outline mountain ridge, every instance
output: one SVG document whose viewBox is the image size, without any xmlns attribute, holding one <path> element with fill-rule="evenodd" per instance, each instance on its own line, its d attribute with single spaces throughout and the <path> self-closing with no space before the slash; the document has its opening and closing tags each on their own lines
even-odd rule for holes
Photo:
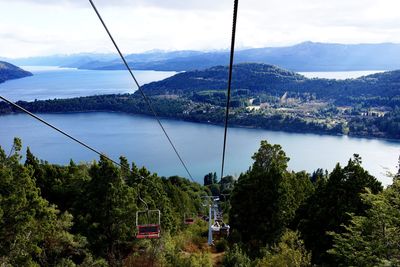
<svg viewBox="0 0 400 267">
<path fill-rule="evenodd" d="M 400 69 L 400 44 L 392 43 L 372 43 L 350 44 L 313 42 L 308 41 L 289 46 L 277 47 L 247 48 L 235 52 L 235 63 L 243 63 L 247 62 L 273 64 L 294 71 L 338 71 L 361 70 L 387 70 Z M 153 50 L 146 52 L 125 55 L 129 65 L 132 69 L 143 70 L 176 71 L 184 71 L 209 68 L 213 66 L 229 64 L 229 51 L 197 51 L 193 50 L 171 51 L 163 51 Z M 7 59 L 11 63 L 19 65 L 45 65 L 71 67 L 83 69 L 102 70 L 121 70 L 125 68 L 116 54 L 81 53 L 70 55 L 62 55 L 16 59 Z"/>
<path fill-rule="evenodd" d="M 33 74 L 18 67 L 14 65 L 4 61 L 0 61 L 0 83 L 2 83 L 8 80 L 22 78 L 29 76 L 32 76 Z"/>
<path fill-rule="evenodd" d="M 282 95 L 286 92 L 301 93 L 314 93 L 318 98 L 331 99 L 358 97 L 394 97 L 400 95 L 400 70 L 396 70 L 373 74 L 354 79 L 339 80 L 331 79 L 309 78 L 295 72 L 289 71 L 273 65 L 253 63 L 234 64 L 233 73 L 232 87 L 236 89 L 247 89 L 254 92 L 264 92 L 273 95 Z M 147 94 L 152 95 L 176 94 L 181 95 L 206 90 L 226 90 L 227 86 L 228 66 L 218 66 L 207 69 L 191 71 L 179 73 L 164 80 L 143 85 L 142 88 Z"/>
</svg>

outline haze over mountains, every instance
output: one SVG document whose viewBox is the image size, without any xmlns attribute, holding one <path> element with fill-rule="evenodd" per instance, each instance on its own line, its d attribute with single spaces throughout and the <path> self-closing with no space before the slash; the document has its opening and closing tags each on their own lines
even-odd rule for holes
<svg viewBox="0 0 400 267">
<path fill-rule="evenodd" d="M 292 71 L 339 71 L 362 70 L 389 70 L 400 69 L 400 44 L 387 43 L 373 44 L 341 44 L 325 43 L 306 42 L 295 45 L 284 47 L 275 47 L 255 48 L 240 50 L 235 53 L 235 63 L 242 63 L 247 62 L 273 64 Z M 131 54 L 126 56 L 128 63 L 133 69 L 142 70 L 177 71 L 184 71 L 207 68 L 219 65 L 227 65 L 229 60 L 229 51 L 215 51 L 209 52 L 188 50 L 171 52 L 161 51 L 153 51 L 137 54 Z M 125 69 L 120 59 L 114 54 L 108 54 L 82 53 L 84 54 L 62 55 L 14 59 L 6 60 L 17 65 L 45 65 L 71 67 L 83 69 L 108 70 L 120 70 Z"/>
</svg>

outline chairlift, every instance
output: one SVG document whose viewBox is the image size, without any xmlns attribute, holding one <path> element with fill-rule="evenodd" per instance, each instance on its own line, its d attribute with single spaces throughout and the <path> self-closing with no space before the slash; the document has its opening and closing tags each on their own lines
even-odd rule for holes
<svg viewBox="0 0 400 267">
<path fill-rule="evenodd" d="M 195 215 L 193 214 L 188 214 L 190 215 L 185 214 L 184 217 L 184 224 L 189 225 L 194 224 L 195 220 Z"/>
<path fill-rule="evenodd" d="M 222 223 L 220 229 L 221 236 L 222 235 L 227 237 L 228 235 L 229 237 L 230 227 L 228 224 Z"/>
<path fill-rule="evenodd" d="M 221 227 L 218 221 L 217 221 L 212 225 L 211 226 L 211 230 L 214 232 L 219 232 L 221 228 Z"/>
<path fill-rule="evenodd" d="M 156 209 L 158 210 L 151 210 L 137 211 L 136 214 L 136 221 L 137 233 L 136 238 L 141 239 L 147 239 L 145 238 L 151 239 L 160 238 L 160 219 L 161 215 L 160 210 Z M 145 216 L 145 222 L 144 222 L 138 218 L 142 218 Z"/>
</svg>

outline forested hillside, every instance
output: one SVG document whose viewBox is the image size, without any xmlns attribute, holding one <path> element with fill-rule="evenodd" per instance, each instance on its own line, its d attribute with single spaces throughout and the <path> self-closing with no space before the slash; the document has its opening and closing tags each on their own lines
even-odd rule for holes
<svg viewBox="0 0 400 267">
<path fill-rule="evenodd" d="M 70 164 L 66 166 L 56 165 L 41 161 L 34 156 L 28 148 L 25 163 L 21 163 L 21 141 L 16 138 L 12 150 L 6 152 L 0 149 L 0 266 L 121 266 L 124 261 L 133 261 L 142 247 L 149 248 L 153 244 L 135 239 L 137 230 L 135 222 L 137 210 L 159 209 L 161 213 L 161 223 L 163 242 L 169 240 L 170 251 L 152 251 L 158 255 L 144 253 L 148 259 L 137 257 L 144 262 L 161 260 L 164 254 L 177 262 L 186 260 L 175 252 L 174 242 L 178 242 L 173 237 L 178 235 L 184 227 L 183 220 L 185 214 L 197 214 L 203 211 L 201 196 L 208 195 L 209 189 L 180 177 L 164 178 L 151 173 L 143 167 L 139 168 L 122 157 L 120 159 L 121 167 L 116 167 L 109 161 L 102 157 L 99 161 L 88 164 L 77 164 L 71 160 Z"/>
<path fill-rule="evenodd" d="M 393 184 L 386 189 L 362 167 L 362 158 L 355 154 L 345 166 L 337 165 L 331 172 L 319 169 L 311 174 L 301 171 L 296 172 L 288 169 L 287 164 L 290 160 L 280 146 L 263 141 L 253 157 L 254 164 L 237 179 L 230 176 L 219 179 L 213 172 L 204 176 L 204 186 L 179 177 L 160 177 L 127 161 L 124 157 L 120 157 L 120 166 L 116 166 L 102 156 L 98 162 L 76 164 L 73 160 L 66 167 L 38 160 L 28 148 L 24 163 L 21 154 L 22 141 L 16 138 L 10 151 L 0 150 L 0 266 L 170 266 L 258 266 L 398 266 L 400 256 L 399 240 L 400 222 L 400 173 L 393 175 Z M 230 235 L 213 232 L 214 243 L 210 248 L 207 244 L 207 221 L 204 196 L 212 196 L 220 198 L 219 204 L 225 215 L 224 220 L 231 225 Z M 161 231 L 159 239 L 138 239 L 136 223 L 137 211 L 143 211 L 159 208 L 161 216 Z M 194 214 L 194 224 L 183 224 L 188 214 Z M 153 218 L 149 215 L 138 222 L 149 221 Z"/>
<path fill-rule="evenodd" d="M 4 82 L 8 80 L 21 78 L 25 77 L 30 76 L 33 74 L 31 73 L 26 71 L 16 66 L 6 62 L 2 61 L 0 61 L 0 83 Z"/>
<path fill-rule="evenodd" d="M 400 71 L 392 71 L 374 74 L 355 79 L 339 80 L 329 79 L 307 78 L 297 73 L 293 72 L 272 65 L 264 64 L 245 63 L 234 65 L 232 79 L 232 87 L 237 90 L 241 89 L 249 91 L 246 93 L 250 96 L 256 96 L 261 93 L 267 94 L 278 97 L 282 96 L 287 92 L 293 94 L 305 94 L 314 95 L 317 99 L 330 100 L 341 102 L 364 98 L 385 99 L 390 102 L 389 98 L 400 97 Z M 142 87 L 145 92 L 151 95 L 158 95 L 171 94 L 186 95 L 208 90 L 221 90 L 225 91 L 227 87 L 228 71 L 228 66 L 218 66 L 203 70 L 199 70 L 180 73 L 164 80 L 147 84 Z"/>
<path fill-rule="evenodd" d="M 375 74 L 355 79 L 340 80 L 310 79 L 296 73 L 265 64 L 237 64 L 233 70 L 233 86 L 229 121 L 230 125 L 294 132 L 306 132 L 328 134 L 342 134 L 356 136 L 400 139 L 400 70 Z M 180 73 L 165 80 L 144 85 L 142 89 L 150 98 L 157 113 L 163 117 L 199 122 L 222 124 L 226 102 L 227 67 L 220 66 L 205 70 Z M 153 115 L 141 94 L 137 91 L 134 95 L 103 95 L 65 99 L 59 99 L 18 103 L 32 112 L 68 112 L 113 111 L 140 114 Z M 0 101 L 0 114 L 6 114 L 20 111 Z"/>
</svg>

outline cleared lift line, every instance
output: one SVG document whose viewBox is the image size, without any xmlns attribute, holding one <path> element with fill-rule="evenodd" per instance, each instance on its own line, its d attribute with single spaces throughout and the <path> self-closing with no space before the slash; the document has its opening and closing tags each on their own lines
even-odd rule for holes
<svg viewBox="0 0 400 267">
<path fill-rule="evenodd" d="M 141 88 L 141 87 L 132 71 L 129 66 L 125 58 L 121 52 L 118 46 L 101 16 L 92 0 L 89 0 L 89 1 L 91 5 L 98 17 L 107 33 L 113 44 L 124 64 L 126 68 L 129 72 L 137 87 L 154 116 L 163 132 L 168 140 L 178 158 L 192 181 L 194 182 L 194 180 L 186 165 L 172 141 L 161 122 L 155 110 L 154 109 L 150 99 L 148 98 Z"/>
</svg>

